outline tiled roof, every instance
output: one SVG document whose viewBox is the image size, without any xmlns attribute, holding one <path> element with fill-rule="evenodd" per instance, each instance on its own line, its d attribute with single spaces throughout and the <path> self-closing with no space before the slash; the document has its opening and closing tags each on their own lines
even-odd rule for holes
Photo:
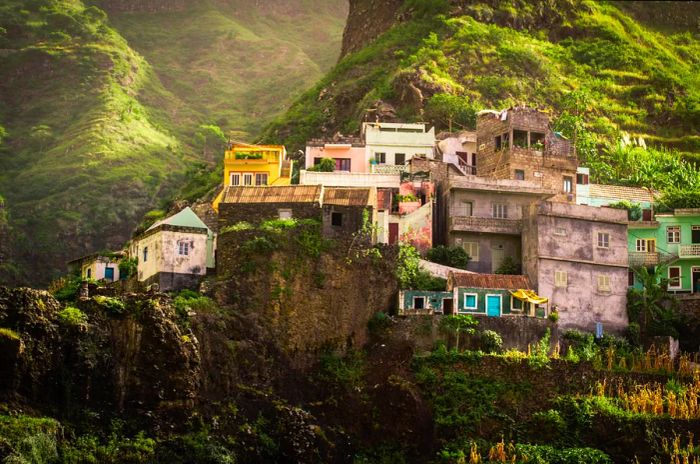
<svg viewBox="0 0 700 464">
<path fill-rule="evenodd" d="M 371 194 L 371 188 L 348 188 L 328 187 L 324 189 L 323 200 L 323 204 L 342 206 L 365 206 L 370 204 Z"/>
<path fill-rule="evenodd" d="M 474 273 L 461 273 L 452 272 L 450 275 L 453 288 L 454 287 L 481 288 L 502 289 L 530 289 L 528 277 L 523 275 L 480 274 Z"/>
<path fill-rule="evenodd" d="M 322 188 L 320 185 L 294 185 L 290 186 L 269 186 L 247 187 L 227 187 L 222 198 L 222 203 L 296 203 L 319 202 Z"/>
<path fill-rule="evenodd" d="M 595 198 L 602 198 L 616 200 L 626 200 L 636 202 L 649 202 L 653 201 L 653 195 L 650 194 L 648 190 L 642 188 L 622 186 L 595 184 L 590 184 L 589 191 L 590 192 L 589 196 Z"/>
</svg>

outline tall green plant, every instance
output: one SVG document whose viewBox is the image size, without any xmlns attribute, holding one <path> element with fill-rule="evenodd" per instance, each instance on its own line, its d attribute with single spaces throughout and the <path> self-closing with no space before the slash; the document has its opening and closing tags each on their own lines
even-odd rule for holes
<svg viewBox="0 0 700 464">
<path fill-rule="evenodd" d="M 627 309 L 630 322 L 637 322 L 640 326 L 640 336 L 642 340 L 651 335 L 670 335 L 677 336 L 675 325 L 678 320 L 677 309 L 677 300 L 666 291 L 668 281 L 665 277 L 665 266 L 658 266 L 653 270 L 643 267 L 633 268 L 637 280 L 643 285 L 641 289 L 631 288 L 628 292 L 628 300 Z"/>
</svg>

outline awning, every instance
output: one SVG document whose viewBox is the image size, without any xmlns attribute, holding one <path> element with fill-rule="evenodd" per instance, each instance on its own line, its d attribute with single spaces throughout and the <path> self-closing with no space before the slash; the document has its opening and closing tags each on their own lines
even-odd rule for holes
<svg viewBox="0 0 700 464">
<path fill-rule="evenodd" d="M 533 303 L 537 305 L 544 304 L 548 302 L 548 298 L 541 297 L 531 290 L 519 289 L 516 291 L 512 291 L 510 292 L 512 296 L 524 302 L 528 302 Z"/>
</svg>

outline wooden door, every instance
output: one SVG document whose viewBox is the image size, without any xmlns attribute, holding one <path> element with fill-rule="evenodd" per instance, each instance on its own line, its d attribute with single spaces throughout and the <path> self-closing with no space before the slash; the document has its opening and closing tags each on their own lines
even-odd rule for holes
<svg viewBox="0 0 700 464">
<path fill-rule="evenodd" d="M 397 243 L 398 242 L 399 234 L 399 224 L 397 223 L 390 223 L 389 226 L 389 244 L 392 245 Z"/>
</svg>

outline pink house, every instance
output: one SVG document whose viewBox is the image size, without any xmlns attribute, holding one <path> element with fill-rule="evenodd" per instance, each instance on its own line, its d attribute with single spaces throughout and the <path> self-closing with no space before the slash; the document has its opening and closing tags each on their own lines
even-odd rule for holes
<svg viewBox="0 0 700 464">
<path fill-rule="evenodd" d="M 316 139 L 307 142 L 305 157 L 305 165 L 306 169 L 310 168 L 319 163 L 322 158 L 331 158 L 335 160 L 335 170 L 363 173 L 370 173 L 370 162 L 368 152 L 364 144 L 359 138 L 343 138 L 332 141 L 327 141 Z"/>
</svg>

